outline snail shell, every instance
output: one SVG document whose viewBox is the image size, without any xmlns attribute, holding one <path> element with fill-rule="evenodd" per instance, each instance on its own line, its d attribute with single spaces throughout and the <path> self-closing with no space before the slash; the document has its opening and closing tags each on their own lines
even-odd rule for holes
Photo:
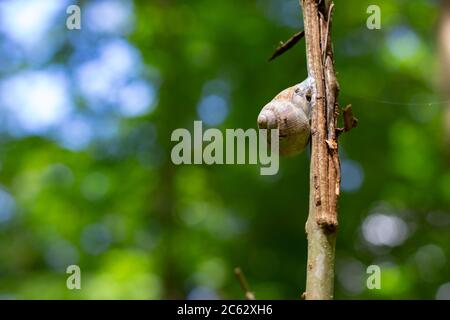
<svg viewBox="0 0 450 320">
<path fill-rule="evenodd" d="M 304 150 L 309 141 L 310 135 L 310 114 L 312 94 L 311 84 L 308 79 L 303 82 L 294 86 L 284 90 L 276 96 L 273 100 L 263 107 L 258 117 L 258 127 L 261 129 L 279 129 L 279 151 L 282 156 L 289 156 L 297 154 Z M 268 142 L 270 145 L 270 134 L 268 134 Z"/>
</svg>

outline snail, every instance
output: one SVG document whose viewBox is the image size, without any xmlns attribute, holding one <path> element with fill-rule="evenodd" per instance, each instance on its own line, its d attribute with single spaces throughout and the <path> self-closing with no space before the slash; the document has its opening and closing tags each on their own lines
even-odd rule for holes
<svg viewBox="0 0 450 320">
<path fill-rule="evenodd" d="M 279 151 L 282 156 L 291 156 L 302 152 L 305 148 L 309 141 L 310 135 L 310 123 L 312 92 L 312 82 L 309 78 L 296 85 L 286 89 L 281 92 L 271 101 L 263 107 L 257 119 L 259 129 L 279 129 Z M 270 144 L 270 134 L 267 142 Z"/>
</svg>

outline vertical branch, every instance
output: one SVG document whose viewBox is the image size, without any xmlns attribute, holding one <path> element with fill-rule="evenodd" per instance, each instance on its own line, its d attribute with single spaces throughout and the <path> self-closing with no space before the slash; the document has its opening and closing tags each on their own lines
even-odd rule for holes
<svg viewBox="0 0 450 320">
<path fill-rule="evenodd" d="M 334 262 L 337 222 L 337 201 L 339 194 L 340 170 L 336 132 L 336 120 L 338 112 L 337 98 L 338 86 L 335 75 L 331 37 L 331 14 L 333 7 L 332 1 L 322 0 L 299 0 L 303 10 L 308 70 L 309 77 L 314 78 L 312 118 L 311 122 L 312 146 L 310 172 L 310 198 L 309 213 L 306 228 L 308 240 L 308 261 L 307 268 L 306 299 L 333 299 L 334 289 Z"/>
</svg>

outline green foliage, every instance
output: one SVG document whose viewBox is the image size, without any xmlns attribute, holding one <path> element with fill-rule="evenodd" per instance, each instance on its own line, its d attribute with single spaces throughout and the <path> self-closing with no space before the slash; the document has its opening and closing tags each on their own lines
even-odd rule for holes
<svg viewBox="0 0 450 320">
<path fill-rule="evenodd" d="M 137 117 L 120 117 L 116 134 L 108 140 L 99 140 L 80 150 L 66 149 L 49 136 L 21 137 L 2 134 L 0 156 L 0 183 L 14 199 L 14 217 L 0 225 L 0 293 L 4 298 L 131 299 L 185 298 L 203 292 L 203 297 L 242 298 L 243 294 L 233 274 L 233 267 L 240 266 L 257 298 L 298 299 L 304 290 L 307 254 L 304 227 L 308 209 L 309 175 L 308 154 L 281 160 L 278 176 L 260 177 L 258 167 L 249 165 L 175 166 L 170 162 L 170 135 L 175 128 L 185 127 L 191 130 L 193 121 L 200 118 L 197 107 L 204 96 L 212 92 L 226 100 L 228 114 L 217 128 L 255 128 L 259 109 L 282 89 L 302 81 L 307 74 L 303 41 L 273 62 L 266 61 L 279 42 L 287 39 L 302 27 L 301 13 L 295 0 L 216 0 L 168 1 L 134 1 L 135 29 L 127 38 L 139 51 L 145 65 L 145 75 L 157 88 L 155 109 Z M 374 1 L 336 1 L 333 32 L 336 67 L 341 88 L 340 101 L 342 106 L 351 103 L 359 120 L 358 128 L 342 136 L 343 188 L 340 203 L 340 225 L 337 244 L 336 299 L 384 298 L 434 298 L 440 286 L 449 281 L 450 215 L 450 177 L 442 126 L 444 104 L 428 104 L 443 99 L 433 90 L 436 78 L 432 69 L 436 64 L 435 31 L 432 27 L 437 21 L 439 8 L 436 1 L 378 1 L 382 14 L 382 30 L 368 30 L 366 8 Z M 80 265 L 82 272 L 82 289 L 70 291 L 66 287 L 65 267 L 70 264 Z M 366 267 L 372 264 L 380 265 L 382 271 L 381 290 L 366 290 Z M 75 50 L 68 44 L 49 63 L 68 64 Z M 80 111 L 89 108 L 89 102 L 78 96 L 74 101 Z M 65 31 L 67 41 L 74 31 Z"/>
</svg>

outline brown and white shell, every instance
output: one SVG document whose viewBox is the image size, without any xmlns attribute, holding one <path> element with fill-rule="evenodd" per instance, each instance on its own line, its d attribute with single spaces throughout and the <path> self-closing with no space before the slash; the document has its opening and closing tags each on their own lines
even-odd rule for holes
<svg viewBox="0 0 450 320">
<path fill-rule="evenodd" d="M 258 127 L 261 129 L 279 129 L 279 151 L 282 156 L 289 156 L 297 154 L 303 151 L 309 142 L 310 134 L 310 122 L 311 86 L 309 81 L 305 81 L 292 87 L 286 89 L 277 95 L 273 100 L 263 107 L 258 117 Z"/>
</svg>

